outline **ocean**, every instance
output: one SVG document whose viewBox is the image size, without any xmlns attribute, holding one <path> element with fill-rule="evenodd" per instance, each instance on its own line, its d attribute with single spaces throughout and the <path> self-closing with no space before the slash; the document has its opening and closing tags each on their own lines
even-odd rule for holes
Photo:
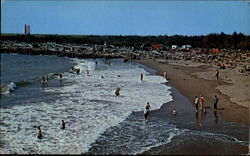
<svg viewBox="0 0 250 156">
<path fill-rule="evenodd" d="M 168 85 L 166 79 L 155 74 L 155 71 L 142 65 L 132 62 L 124 62 L 123 59 L 85 59 L 49 56 L 32 56 L 16 54 L 1 54 L 1 100 L 0 149 L 1 153 L 17 154 L 32 154 L 36 153 L 41 154 L 139 154 L 158 146 L 171 143 L 175 140 L 175 144 L 185 141 L 194 141 L 193 136 L 197 138 L 222 141 L 225 144 L 239 144 L 243 146 L 247 146 L 247 141 L 245 137 L 246 127 L 243 126 L 243 130 L 240 136 L 237 135 L 238 125 L 230 122 L 221 122 L 222 128 L 218 130 L 205 127 L 210 131 L 204 131 L 196 127 L 196 121 L 194 117 L 189 114 L 184 117 L 185 111 L 178 117 L 174 118 L 161 109 L 164 107 L 170 106 L 177 100 L 173 98 L 173 88 Z M 143 111 L 147 102 L 151 103 L 151 109 L 148 123 L 144 123 Z M 43 139 L 37 139 L 37 126 L 40 126 L 44 135 Z M 40 83 L 43 75 L 47 75 L 49 79 L 47 84 Z M 60 129 L 61 120 L 65 120 L 66 125 L 65 131 Z M 114 94 L 117 87 L 121 88 L 119 97 Z M 72 71 L 71 67 L 81 69 L 79 74 Z M 230 131 L 223 132 L 224 127 L 230 128 Z M 140 80 L 140 73 L 144 74 L 143 81 Z M 212 126 L 209 119 L 207 126 Z M 57 75 L 60 73 L 64 76 L 61 78 Z M 178 138 L 177 141 L 173 138 Z"/>
<path fill-rule="evenodd" d="M 15 54 L 1 54 L 1 86 L 7 86 L 13 83 L 17 86 L 11 91 L 12 87 L 1 92 L 1 149 L 7 153 L 71 153 L 75 154 L 87 152 L 93 142 L 106 130 L 111 127 L 117 125 L 124 120 L 134 111 L 142 111 L 148 101 L 152 106 L 152 110 L 159 109 L 162 104 L 172 100 L 168 86 L 161 84 L 167 81 L 160 76 L 152 75 L 135 63 L 126 63 L 121 59 L 111 60 L 99 59 L 95 60 L 89 59 L 65 58 L 61 58 L 53 56 L 31 56 Z M 43 140 L 37 140 L 36 135 L 37 126 L 41 126 L 42 131 L 46 133 Z M 54 78 L 50 78 L 46 86 L 40 82 L 43 75 L 48 75 Z M 59 129 L 61 120 L 65 120 L 66 128 L 64 131 Z M 117 87 L 121 87 L 120 96 L 115 97 L 115 91 Z M 71 67 L 81 69 L 79 74 L 71 72 Z M 53 76 L 57 73 L 62 73 L 63 77 Z M 143 82 L 140 79 L 141 72 L 144 76 Z M 143 122 L 143 115 L 139 121 Z M 89 74 L 85 71 L 89 69 Z"/>
</svg>

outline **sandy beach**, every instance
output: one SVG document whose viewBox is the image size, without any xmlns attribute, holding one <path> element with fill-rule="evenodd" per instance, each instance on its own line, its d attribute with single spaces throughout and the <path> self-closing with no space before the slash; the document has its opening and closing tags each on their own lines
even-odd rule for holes
<svg viewBox="0 0 250 156">
<path fill-rule="evenodd" d="M 219 80 L 216 80 L 215 75 L 215 71 L 217 68 L 211 65 L 200 63 L 195 63 L 190 61 L 178 60 L 179 61 L 174 60 L 168 61 L 168 64 L 164 63 L 160 63 L 155 59 L 145 59 L 143 60 L 136 60 L 136 62 L 143 64 L 156 70 L 156 74 L 163 75 L 167 71 L 167 79 L 169 80 L 169 84 L 176 88 L 176 92 L 180 92 L 183 96 L 187 98 L 188 102 L 176 101 L 172 104 L 171 108 L 165 108 L 165 111 L 178 106 L 180 111 L 187 111 L 193 105 L 195 96 L 203 95 L 205 99 L 205 108 L 209 114 L 213 114 L 214 110 L 213 105 L 214 99 L 214 95 L 217 95 L 219 99 L 217 112 L 224 121 L 239 123 L 241 125 L 249 126 L 249 107 L 250 101 L 248 95 L 250 96 L 248 87 L 249 85 L 249 73 L 240 73 L 231 69 L 219 70 L 220 74 Z M 152 155 L 157 154 L 161 155 L 178 154 L 228 154 L 244 154 L 249 153 L 250 150 L 242 146 L 224 145 L 223 146 L 217 142 L 214 144 L 206 144 L 203 139 L 195 141 L 199 144 L 183 141 L 182 144 L 177 143 L 178 145 L 175 149 L 169 150 L 170 149 L 169 145 L 163 145 L 149 150 L 143 153 Z M 223 126 L 222 122 L 216 129 L 220 129 L 222 133 L 224 128 L 229 129 Z M 215 118 L 211 115 L 205 118 L 210 122 Z M 207 127 L 202 130 L 211 129 L 207 123 Z M 246 137 L 249 132 L 246 127 Z M 185 116 L 188 118 L 192 119 L 191 117 Z M 175 97 L 181 97 L 179 95 Z M 163 107 L 169 107 L 168 105 Z M 176 137 L 173 142 L 177 139 Z M 194 128 L 197 126 L 191 127 Z"/>
<path fill-rule="evenodd" d="M 181 94 L 185 96 L 193 103 L 195 96 L 203 95 L 205 99 L 205 108 L 209 109 L 213 109 L 214 95 L 217 95 L 219 99 L 218 106 L 218 111 L 222 116 L 224 120 L 236 122 L 246 125 L 250 125 L 249 118 L 249 110 L 250 100 L 248 95 L 250 95 L 250 91 L 248 87 L 250 86 L 250 73 L 240 73 L 235 70 L 237 69 L 219 69 L 220 77 L 217 81 L 215 77 L 215 72 L 217 68 L 211 65 L 181 60 L 174 60 L 168 61 L 168 64 L 164 63 L 160 63 L 155 59 L 145 59 L 143 60 L 136 60 L 136 62 L 143 64 L 152 68 L 156 70 L 158 74 L 163 76 L 164 72 L 167 72 L 167 78 L 170 82 Z"/>
</svg>

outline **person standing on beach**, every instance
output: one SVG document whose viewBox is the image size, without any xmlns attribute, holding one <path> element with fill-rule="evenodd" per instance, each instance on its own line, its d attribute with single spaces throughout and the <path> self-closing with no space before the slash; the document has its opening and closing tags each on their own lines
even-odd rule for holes
<svg viewBox="0 0 250 156">
<path fill-rule="evenodd" d="M 149 110 L 151 107 L 149 103 L 150 102 L 147 102 L 144 113 L 145 123 L 146 123 L 148 118 L 149 112 Z"/>
<path fill-rule="evenodd" d="M 164 78 L 167 79 L 167 72 L 164 72 Z"/>
<path fill-rule="evenodd" d="M 217 95 L 215 95 L 214 108 L 216 111 L 217 109 L 217 104 L 219 99 L 218 99 Z"/>
<path fill-rule="evenodd" d="M 141 82 L 143 79 L 143 74 L 141 72 Z"/>
<path fill-rule="evenodd" d="M 219 78 L 219 72 L 217 68 L 216 71 L 216 72 L 215 76 L 218 81 Z"/>
<path fill-rule="evenodd" d="M 199 110 L 198 106 L 199 102 L 199 99 L 197 95 L 195 98 L 195 102 L 196 112 L 200 111 Z"/>
<path fill-rule="evenodd" d="M 205 111 L 204 108 L 204 98 L 201 94 L 199 100 L 199 101 L 202 113 L 203 112 Z"/>
</svg>

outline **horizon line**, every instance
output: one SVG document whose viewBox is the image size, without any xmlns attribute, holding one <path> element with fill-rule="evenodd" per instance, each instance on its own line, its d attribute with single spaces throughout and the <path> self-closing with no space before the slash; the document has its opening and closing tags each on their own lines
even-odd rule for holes
<svg viewBox="0 0 250 156">
<path fill-rule="evenodd" d="M 215 32 L 210 33 L 206 34 L 192 35 L 176 34 L 170 35 L 166 34 L 156 35 L 150 34 L 152 35 L 141 35 L 129 34 L 125 35 L 119 34 L 108 34 L 104 35 L 98 34 L 53 34 L 45 33 L 43 34 L 39 33 L 35 34 L 37 33 L 32 34 L 34 33 L 29 34 L 30 36 L 35 35 L 53 35 L 70 36 L 140 36 L 144 37 L 149 36 L 171 36 L 169 37 L 174 36 L 189 36 L 187 37 L 196 36 L 207 36 L 213 34 L 222 34 L 222 33 L 226 35 L 232 35 L 236 32 L 238 34 L 242 34 L 246 36 L 250 36 L 249 34 L 244 34 L 246 33 L 234 31 L 233 33 L 218 32 L 217 33 Z M 28 34 L 20 33 L 1 33 L 1 37 L 3 35 L 26 35 Z"/>
</svg>

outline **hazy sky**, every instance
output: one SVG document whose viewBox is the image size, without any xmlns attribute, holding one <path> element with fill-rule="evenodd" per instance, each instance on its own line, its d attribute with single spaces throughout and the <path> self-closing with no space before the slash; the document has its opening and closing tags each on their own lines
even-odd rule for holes
<svg viewBox="0 0 250 156">
<path fill-rule="evenodd" d="M 223 32 L 227 34 L 231 34 L 235 31 L 250 35 L 250 2 L 244 1 L 229 1 L 225 0 L 217 1 L 195 0 L 113 0 L 31 0 L 3 0 L 1 7 L 1 33 L 23 33 L 24 28 L 24 24 L 29 24 L 31 28 L 31 33 L 36 34 L 69 34 L 92 35 L 172 35 L 176 34 L 183 35 L 205 35 L 211 33 L 218 33 Z"/>
</svg>

